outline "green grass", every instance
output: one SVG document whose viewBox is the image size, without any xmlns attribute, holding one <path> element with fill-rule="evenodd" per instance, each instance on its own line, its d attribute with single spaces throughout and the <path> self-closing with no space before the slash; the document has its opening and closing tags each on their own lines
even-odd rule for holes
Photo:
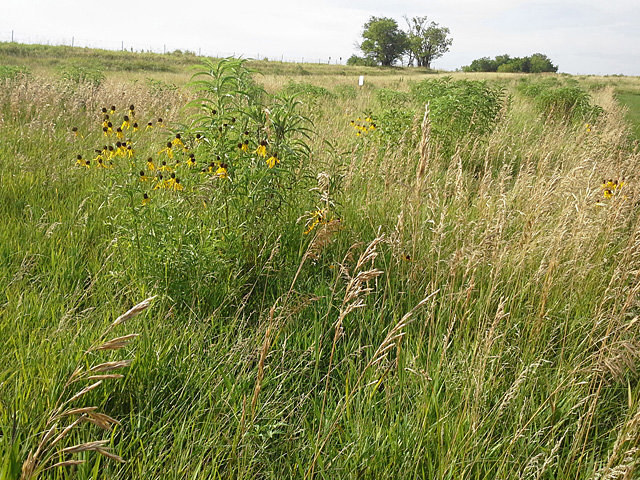
<svg viewBox="0 0 640 480">
<path fill-rule="evenodd" d="M 636 139 L 640 139 L 640 91 L 636 90 L 621 90 L 623 89 L 617 91 L 616 95 L 621 104 L 625 106 L 628 110 L 627 117 L 632 128 L 632 132 Z"/>
<path fill-rule="evenodd" d="M 640 397 L 637 274 L 639 270 L 638 153 L 625 135 L 628 125 L 609 88 L 594 88 L 588 100 L 605 109 L 587 133 L 582 122 L 543 116 L 532 101 L 516 90 L 518 76 L 486 76 L 506 89 L 499 115 L 473 136 L 459 127 L 440 144 L 433 138 L 421 148 L 424 99 L 411 96 L 421 75 L 399 71 L 372 76 L 360 90 L 333 68 L 310 75 L 270 73 L 248 77 L 239 70 L 221 84 L 204 111 L 185 105 L 205 94 L 183 84 L 189 72 L 142 71 L 142 77 L 113 69 L 100 83 L 62 78 L 56 69 L 18 55 L 14 62 L 32 67 L 33 73 L 4 80 L 0 95 L 0 351 L 0 478 L 16 479 L 28 454 L 36 449 L 59 395 L 67 398 L 88 383 L 64 384 L 78 365 L 87 368 L 110 360 L 133 359 L 121 378 L 108 380 L 72 403 L 73 407 L 95 406 L 121 423 L 107 432 L 85 421 L 63 436 L 51 451 L 101 439 L 127 463 L 116 463 L 94 451 L 54 455 L 53 463 L 74 458 L 86 463 L 47 470 L 40 479 L 320 478 L 587 479 L 623 471 L 633 478 L 639 438 Z M 111 169 L 95 168 L 95 150 L 116 139 L 103 137 L 101 107 L 117 106 L 117 123 L 133 103 L 138 123 L 154 122 L 154 130 L 132 133 L 135 157 L 115 159 Z M 158 167 L 163 157 L 158 153 L 178 132 L 193 150 L 199 169 L 188 169 L 186 152 L 175 148 L 184 191 L 160 189 L 138 179 L 150 155 Z M 146 312 L 115 327 L 108 338 L 136 333 L 140 336 L 121 350 L 85 353 L 122 312 L 151 295 L 158 295 Z M 254 151 L 265 137 L 281 161 L 272 169 Z M 211 163 L 226 163 L 231 182 L 199 171 Z M 610 199 L 603 197 L 601 178 L 626 180 Z M 450 98 L 439 107 L 455 111 L 455 102 L 483 101 L 481 85 L 471 84 L 480 98 Z M 357 137 L 351 121 L 362 123 L 369 114 L 377 128 Z M 94 162 L 89 170 L 75 165 L 78 153 Z M 433 114 L 433 132 L 446 126 L 446 117 Z M 386 101 L 402 98 L 403 108 L 394 114 Z M 245 137 L 252 147 L 246 154 L 236 144 Z M 319 221 L 309 235 L 303 234 L 315 217 Z M 203 133 L 208 141 L 195 144 L 195 133 Z M 295 92 L 300 104 L 281 98 Z M 63 418 L 56 433 L 71 421 Z"/>
</svg>

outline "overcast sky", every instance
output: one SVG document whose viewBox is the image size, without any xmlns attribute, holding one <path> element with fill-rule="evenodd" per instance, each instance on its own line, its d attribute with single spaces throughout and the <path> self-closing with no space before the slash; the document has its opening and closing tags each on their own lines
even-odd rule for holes
<svg viewBox="0 0 640 480">
<path fill-rule="evenodd" d="M 640 0 L 583 0 L 579 2 L 568 0 L 450 0 L 410 1 L 352 0 L 345 2 L 334 0 L 297 1 L 285 0 L 196 1 L 138 0 L 108 1 L 76 0 L 0 0 L 0 41 L 10 41 L 12 30 L 16 41 L 30 43 L 71 43 L 73 37 L 74 45 L 119 49 L 124 41 L 125 48 L 163 50 L 185 49 L 212 55 L 237 55 L 301 61 L 338 61 L 341 57 L 343 62 L 356 51 L 363 25 L 371 15 L 394 17 L 404 29 L 403 15 L 426 15 L 440 24 L 450 28 L 453 44 L 449 52 L 432 64 L 434 68 L 453 70 L 469 63 L 476 58 L 506 53 L 512 56 L 523 56 L 538 52 L 546 54 L 559 66 L 559 71 L 575 74 L 615 74 L 640 75 Z"/>
</svg>

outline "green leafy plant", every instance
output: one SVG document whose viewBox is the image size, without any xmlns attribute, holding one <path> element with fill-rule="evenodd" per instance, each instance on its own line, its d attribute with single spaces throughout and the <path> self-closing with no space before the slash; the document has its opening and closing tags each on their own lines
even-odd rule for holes
<svg viewBox="0 0 640 480">
<path fill-rule="evenodd" d="M 468 136 L 480 136 L 488 133 L 493 129 L 500 117 L 500 113 L 505 103 L 505 92 L 503 88 L 490 85 L 483 81 L 476 81 L 462 80 L 455 81 L 447 77 L 442 79 L 428 80 L 412 85 L 411 92 L 421 105 L 429 104 L 429 118 L 431 125 L 431 136 L 447 151 L 451 151 L 455 146 L 456 142 Z"/>
<path fill-rule="evenodd" d="M 556 79 L 549 79 L 544 81 L 532 82 L 523 81 L 518 85 L 518 89 L 523 95 L 532 99 L 538 110 L 547 117 L 575 121 L 593 121 L 601 114 L 602 108 L 592 103 L 590 94 L 578 84 L 569 82 L 563 83 Z"/>
<path fill-rule="evenodd" d="M 69 64 L 58 66 L 58 74 L 64 79 L 74 83 L 87 83 L 97 87 L 104 81 L 105 76 L 101 67 L 93 63 L 71 63 Z"/>
<path fill-rule="evenodd" d="M 19 76 L 27 76 L 31 74 L 31 70 L 27 67 L 10 66 L 6 65 L 0 65 L 0 81 L 8 79 L 11 80 L 16 78 Z"/>
</svg>

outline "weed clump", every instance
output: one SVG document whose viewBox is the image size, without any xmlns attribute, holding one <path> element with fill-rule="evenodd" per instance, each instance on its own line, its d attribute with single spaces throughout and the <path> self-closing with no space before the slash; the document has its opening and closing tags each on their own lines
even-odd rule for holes
<svg viewBox="0 0 640 480">
<path fill-rule="evenodd" d="M 530 82 L 523 80 L 518 86 L 518 91 L 526 97 L 532 99 L 539 112 L 546 117 L 555 119 L 581 122 L 595 120 L 602 112 L 602 108 L 592 103 L 590 94 L 578 84 L 573 82 L 562 83 L 556 77 L 540 81 Z"/>
</svg>

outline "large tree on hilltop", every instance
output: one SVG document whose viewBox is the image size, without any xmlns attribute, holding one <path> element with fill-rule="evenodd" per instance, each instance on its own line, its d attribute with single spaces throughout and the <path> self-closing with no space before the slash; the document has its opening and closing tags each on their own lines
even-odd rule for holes
<svg viewBox="0 0 640 480">
<path fill-rule="evenodd" d="M 364 26 L 364 30 L 362 35 L 363 40 L 359 47 L 366 56 L 373 59 L 378 63 L 384 66 L 391 66 L 397 59 L 401 58 L 408 46 L 408 39 L 406 33 L 399 29 L 397 23 L 394 19 L 385 17 L 374 17 L 372 16 Z"/>
<path fill-rule="evenodd" d="M 410 19 L 405 15 L 409 30 L 407 35 L 408 39 L 408 47 L 407 52 L 409 55 L 410 63 L 415 59 L 419 67 L 431 68 L 431 62 L 440 57 L 449 50 L 453 40 L 449 37 L 450 31 L 447 27 L 441 27 L 433 21 L 429 22 L 427 16 L 422 16 L 414 17 Z"/>
</svg>

